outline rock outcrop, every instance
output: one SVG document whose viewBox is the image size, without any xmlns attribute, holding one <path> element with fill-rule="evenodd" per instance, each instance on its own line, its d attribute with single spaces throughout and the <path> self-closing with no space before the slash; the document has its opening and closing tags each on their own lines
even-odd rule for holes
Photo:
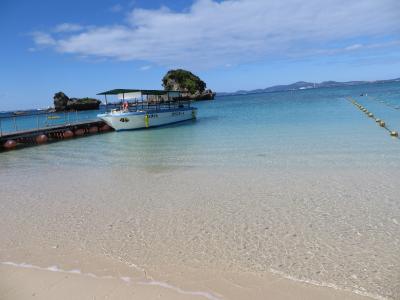
<svg viewBox="0 0 400 300">
<path fill-rule="evenodd" d="M 56 111 L 80 110 L 92 110 L 99 109 L 99 104 L 100 106 L 101 101 L 91 98 L 70 98 L 62 92 L 59 92 L 54 95 L 53 100 L 54 98 L 54 106 Z"/>
<path fill-rule="evenodd" d="M 195 100 L 213 100 L 216 94 L 209 89 L 206 89 L 206 83 L 200 79 L 200 78 L 189 71 L 181 69 L 167 71 L 169 72 L 162 79 L 164 90 L 178 90 L 182 92 L 182 97 L 186 99 Z"/>
<path fill-rule="evenodd" d="M 67 97 L 63 92 L 59 92 L 55 94 L 53 98 L 54 100 L 54 106 L 57 112 L 58 111 L 62 111 L 66 110 L 69 97 Z"/>
</svg>

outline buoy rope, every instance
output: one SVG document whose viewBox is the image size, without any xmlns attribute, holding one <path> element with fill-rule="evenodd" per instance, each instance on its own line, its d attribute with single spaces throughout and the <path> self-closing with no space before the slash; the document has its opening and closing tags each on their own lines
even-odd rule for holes
<svg viewBox="0 0 400 300">
<path fill-rule="evenodd" d="M 400 109 L 400 105 L 396 106 L 394 104 L 390 103 L 387 102 L 387 101 L 379 99 L 374 97 L 368 96 L 366 96 L 367 98 L 384 105 L 388 107 L 397 111 L 399 111 Z"/>
<path fill-rule="evenodd" d="M 373 113 L 368 111 L 368 109 L 359 103 L 353 98 L 351 97 L 347 97 L 347 100 L 361 111 L 365 113 L 368 117 L 372 118 L 379 126 L 387 130 L 391 136 L 396 138 L 399 139 L 400 139 L 399 134 L 398 136 L 398 131 L 392 130 L 388 128 L 386 124 L 383 120 L 376 117 Z"/>
</svg>

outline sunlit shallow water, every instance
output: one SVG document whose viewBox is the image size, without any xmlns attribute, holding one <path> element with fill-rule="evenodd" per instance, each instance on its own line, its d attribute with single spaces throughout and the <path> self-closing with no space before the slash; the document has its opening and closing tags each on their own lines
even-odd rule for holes
<svg viewBox="0 0 400 300">
<path fill-rule="evenodd" d="M 12 256 L 7 249 L 32 245 L 59 245 L 72 248 L 78 247 L 97 255 L 106 255 L 145 267 L 170 264 L 201 268 L 264 272 L 275 271 L 290 277 L 391 298 L 399 297 L 400 267 L 400 231 L 399 142 L 349 102 L 345 97 L 352 96 L 395 130 L 399 130 L 400 84 L 358 86 L 344 89 L 325 89 L 217 98 L 217 101 L 195 103 L 199 110 L 199 120 L 148 130 L 103 134 L 0 154 L 1 218 L 2 255 Z M 369 96 L 358 96 L 366 91 Z"/>
</svg>

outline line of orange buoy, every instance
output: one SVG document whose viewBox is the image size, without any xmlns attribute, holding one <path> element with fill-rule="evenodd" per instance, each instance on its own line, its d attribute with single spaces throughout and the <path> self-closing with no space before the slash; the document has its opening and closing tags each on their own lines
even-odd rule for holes
<svg viewBox="0 0 400 300">
<path fill-rule="evenodd" d="M 390 136 L 394 137 L 399 138 L 399 134 L 397 131 L 391 130 L 387 127 L 385 121 L 375 117 L 372 112 L 370 112 L 364 107 L 360 104 L 354 99 L 350 97 L 346 98 L 354 105 L 363 112 L 369 117 L 375 120 L 376 123 L 381 127 L 387 130 L 390 134 Z"/>
<path fill-rule="evenodd" d="M 0 143 L 0 149 L 9 150 L 16 149 L 20 145 L 39 145 L 47 143 L 51 141 L 70 139 L 74 137 L 80 137 L 93 134 L 106 132 L 111 130 L 111 126 L 104 124 L 99 126 L 95 125 L 86 126 L 82 127 L 67 127 L 54 131 L 49 131 L 43 130 L 35 135 L 35 133 L 28 134 L 24 136 L 14 136 Z"/>
</svg>

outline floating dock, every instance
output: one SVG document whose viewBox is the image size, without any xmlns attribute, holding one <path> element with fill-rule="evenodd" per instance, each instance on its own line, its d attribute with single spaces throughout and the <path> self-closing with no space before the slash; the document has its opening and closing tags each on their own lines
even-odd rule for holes
<svg viewBox="0 0 400 300">
<path fill-rule="evenodd" d="M 113 129 L 99 119 L 95 119 L 91 120 L 86 120 L 53 125 L 24 130 L 18 130 L 6 132 L 0 131 L 0 151 L 9 150 L 30 146 L 43 144 L 77 137 L 81 137 L 110 131 Z"/>
</svg>

